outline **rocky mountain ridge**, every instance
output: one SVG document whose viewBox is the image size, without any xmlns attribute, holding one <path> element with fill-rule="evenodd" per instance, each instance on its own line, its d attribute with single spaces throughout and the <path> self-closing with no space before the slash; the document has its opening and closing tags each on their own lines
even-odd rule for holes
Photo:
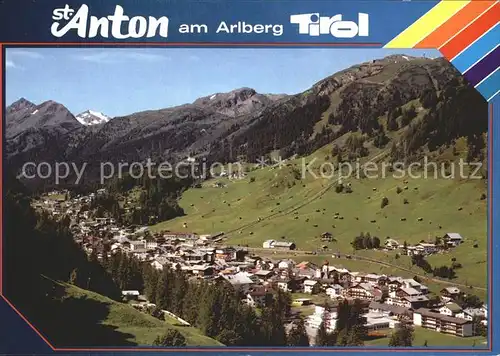
<svg viewBox="0 0 500 356">
<path fill-rule="evenodd" d="M 7 158 L 16 170 L 24 160 L 42 158 L 49 160 L 87 162 L 112 161 L 140 162 L 148 158 L 155 160 L 179 160 L 187 157 L 205 157 L 212 161 L 229 162 L 242 157 L 248 161 L 254 161 L 263 155 L 279 149 L 283 156 L 311 152 L 348 132 L 359 131 L 369 138 L 378 135 L 385 129 L 380 120 L 392 111 L 413 100 L 427 96 L 436 97 L 448 89 L 454 91 L 467 86 L 452 65 L 443 58 L 433 59 L 394 55 L 353 66 L 323 79 L 304 92 L 293 95 L 261 94 L 250 88 L 240 88 L 227 93 L 217 93 L 197 99 L 192 103 L 164 109 L 139 112 L 114 119 L 98 125 L 84 126 L 60 104 L 49 102 L 36 106 L 22 99 L 7 108 Z M 433 98 L 433 106 L 439 105 Z"/>
</svg>

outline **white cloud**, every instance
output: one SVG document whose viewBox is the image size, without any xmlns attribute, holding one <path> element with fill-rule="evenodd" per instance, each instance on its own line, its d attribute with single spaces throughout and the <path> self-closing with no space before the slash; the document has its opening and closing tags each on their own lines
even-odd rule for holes
<svg viewBox="0 0 500 356">
<path fill-rule="evenodd" d="M 11 60 L 7 59 L 5 63 L 6 69 L 14 69 L 23 70 L 24 68 L 20 66 L 15 62 Z"/>
<path fill-rule="evenodd" d="M 8 49 L 7 52 L 8 55 L 14 57 L 22 58 L 35 59 L 43 59 L 44 57 L 41 53 L 29 50 L 19 49 Z"/>
<path fill-rule="evenodd" d="M 35 51 L 23 49 L 6 49 L 6 61 L 5 63 L 7 68 L 22 70 L 25 68 L 24 66 L 28 61 L 33 60 L 40 60 L 46 58 L 40 53 Z M 22 65 L 18 64 L 21 63 Z"/>
<path fill-rule="evenodd" d="M 123 50 L 113 50 L 111 51 L 104 51 L 86 54 L 82 52 L 79 54 L 74 56 L 75 59 L 83 61 L 98 63 L 114 63 L 126 61 L 132 61 L 153 62 L 166 61 L 171 59 L 169 57 L 162 54 L 147 52 Z"/>
</svg>

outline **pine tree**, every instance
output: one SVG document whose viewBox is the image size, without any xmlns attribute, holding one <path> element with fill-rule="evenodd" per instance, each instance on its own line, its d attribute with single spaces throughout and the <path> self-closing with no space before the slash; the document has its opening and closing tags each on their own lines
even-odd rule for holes
<svg viewBox="0 0 500 356">
<path fill-rule="evenodd" d="M 393 115 L 389 114 L 387 118 L 387 130 L 390 131 L 394 131 L 398 129 L 398 125 L 396 119 Z"/>
<path fill-rule="evenodd" d="M 179 347 L 186 346 L 186 340 L 184 336 L 177 330 L 173 329 L 169 329 L 164 335 L 158 336 L 156 338 L 153 343 L 153 345 L 158 346 L 172 346 Z"/>
<path fill-rule="evenodd" d="M 156 301 L 156 296 L 158 283 L 158 279 L 160 278 L 161 273 L 155 270 L 148 265 L 146 265 L 143 271 L 144 285 L 144 293 L 147 299 L 152 302 Z"/>
<path fill-rule="evenodd" d="M 322 321 L 317 332 L 315 340 L 315 346 L 332 346 L 336 345 L 337 341 L 338 327 L 338 318 L 336 323 L 334 332 L 329 331 L 331 327 L 330 324 L 330 305 L 325 304 L 323 313 L 322 317 Z"/>
<path fill-rule="evenodd" d="M 337 318 L 336 327 L 337 337 L 336 344 L 343 346 L 358 346 L 363 345 L 363 340 L 366 338 L 367 332 L 365 325 L 364 327 L 365 321 L 362 315 L 362 307 L 359 300 L 355 300 L 354 304 L 350 305 L 348 301 L 344 300 L 339 305 L 337 309 Z"/>
<path fill-rule="evenodd" d="M 224 336 L 228 337 L 228 334 L 232 338 L 234 342 L 238 342 L 239 338 L 238 331 L 236 327 L 236 322 L 238 314 L 238 308 L 240 304 L 239 299 L 236 294 L 233 287 L 228 283 L 222 283 L 219 288 L 217 295 L 218 299 L 217 304 L 220 305 L 220 313 L 218 313 L 217 328 L 219 334 L 223 331 L 226 331 L 226 335 Z M 229 331 L 233 333 L 227 333 Z"/>
<path fill-rule="evenodd" d="M 244 305 L 240 307 L 240 314 L 238 320 L 238 324 L 237 329 L 241 330 L 242 340 L 242 345 L 247 346 L 260 346 L 260 327 L 259 320 L 253 308 Z"/>
<path fill-rule="evenodd" d="M 165 309 L 168 304 L 168 298 L 169 296 L 167 290 L 167 286 L 169 282 L 167 278 L 168 276 L 166 271 L 165 269 L 157 279 L 156 289 L 156 293 L 154 303 L 160 308 Z"/>
<path fill-rule="evenodd" d="M 389 342 L 389 346 L 398 347 L 396 346 L 411 347 L 413 342 L 414 336 L 414 331 L 413 327 L 410 323 L 402 322 L 396 329 L 393 333 Z"/>
<path fill-rule="evenodd" d="M 218 286 L 221 284 L 210 285 L 205 283 L 203 287 L 203 292 L 200 301 L 199 308 L 199 312 L 197 320 L 197 324 L 204 334 L 210 337 L 214 337 L 219 334 L 218 325 L 221 309 L 218 293 Z"/>
<path fill-rule="evenodd" d="M 129 286 L 131 281 L 131 273 L 128 258 L 126 254 L 121 254 L 118 269 L 118 284 L 121 289 L 124 290 L 128 289 Z"/>
<path fill-rule="evenodd" d="M 289 333 L 287 337 L 287 342 L 288 346 L 309 346 L 309 339 L 303 318 L 299 318 L 299 319 L 294 325 Z"/>
<path fill-rule="evenodd" d="M 78 285 L 78 270 L 76 267 L 71 273 L 69 280 L 69 283 L 74 285 Z"/>
<path fill-rule="evenodd" d="M 223 329 L 216 338 L 219 341 L 224 344 L 228 346 L 236 346 L 241 344 L 242 343 L 242 339 L 240 334 L 238 334 L 235 330 L 229 329 Z"/>
<path fill-rule="evenodd" d="M 292 302 L 290 293 L 282 291 L 280 288 L 275 296 L 276 304 L 276 310 L 280 313 L 283 318 L 289 315 L 290 314 L 291 306 L 291 302 Z"/>
<path fill-rule="evenodd" d="M 316 334 L 315 341 L 315 346 L 334 346 L 332 345 L 331 344 L 331 339 L 330 334 L 327 329 L 325 321 L 323 320 L 320 325 Z"/>
<path fill-rule="evenodd" d="M 183 310 L 182 315 L 185 320 L 192 324 L 196 324 L 196 323 L 200 309 L 201 299 L 203 288 L 203 284 L 199 283 L 195 283 L 191 282 L 188 285 L 183 306 Z"/>
<path fill-rule="evenodd" d="M 279 302 L 277 302 L 275 297 L 274 301 L 268 306 L 264 307 L 262 312 L 261 319 L 261 331 L 262 329 L 261 340 L 263 341 L 262 346 L 286 346 L 286 331 L 284 326 L 283 313 L 284 312 L 278 309 Z"/>
<path fill-rule="evenodd" d="M 172 311 L 177 314 L 181 314 L 183 309 L 183 304 L 185 301 L 185 294 L 188 287 L 186 278 L 182 272 L 178 271 L 179 272 L 174 272 L 173 277 L 174 283 L 173 281 L 172 294 L 172 303 L 171 307 Z"/>
<path fill-rule="evenodd" d="M 140 272 L 140 269 L 137 260 L 132 255 L 128 260 L 128 280 L 127 289 L 139 290 L 143 290 L 142 276 Z"/>
<path fill-rule="evenodd" d="M 363 340 L 366 335 L 365 327 L 362 325 L 356 325 L 352 327 L 352 329 L 348 332 L 347 343 L 346 341 L 346 346 L 360 346 L 364 345 L 364 341 Z"/>
</svg>

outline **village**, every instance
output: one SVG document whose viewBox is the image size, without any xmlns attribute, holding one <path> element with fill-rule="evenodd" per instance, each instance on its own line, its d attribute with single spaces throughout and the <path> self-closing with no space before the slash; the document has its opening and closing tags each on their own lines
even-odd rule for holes
<svg viewBox="0 0 500 356">
<path fill-rule="evenodd" d="M 305 318 L 307 331 L 312 341 L 322 321 L 326 320 L 329 331 L 334 331 L 337 318 L 334 306 L 341 300 L 361 300 L 364 310 L 365 327 L 370 331 L 395 329 L 401 322 L 410 322 L 419 327 L 459 337 L 476 336 L 475 321 L 480 319 L 482 325 L 487 326 L 488 310 L 486 305 L 461 308 L 457 302 L 467 295 L 455 286 L 445 287 L 437 294 L 430 293 L 429 288 L 416 278 L 360 272 L 332 265 L 326 260 L 321 266 L 308 261 L 298 263 L 291 259 L 276 259 L 270 254 L 257 255 L 255 250 L 246 247 L 229 245 L 224 232 L 213 234 L 200 234 L 193 232 L 176 232 L 166 231 L 151 233 L 147 226 L 120 226 L 114 218 L 93 216 L 92 211 L 81 207 L 92 202 L 97 197 L 106 193 L 106 189 L 101 189 L 92 194 L 68 198 L 68 192 L 53 192 L 32 204 L 36 209 L 46 211 L 55 217 L 70 216 L 71 222 L 70 227 L 75 240 L 88 254 L 96 251 L 99 259 L 104 253 L 111 254 L 121 251 L 159 270 L 170 268 L 182 271 L 191 278 L 215 281 L 226 280 L 242 295 L 241 302 L 260 309 L 277 288 L 292 294 L 292 315 L 288 322 L 292 326 L 294 318 L 301 315 Z M 432 243 L 422 242 L 413 246 L 389 239 L 380 247 L 389 250 L 398 250 L 411 256 L 439 253 L 443 247 Z M 295 242 L 270 239 L 263 242 L 261 250 L 278 251 L 292 251 L 298 248 Z M 458 246 L 464 238 L 458 233 L 445 233 L 442 238 L 448 249 Z M 139 299 L 143 291 L 121 291 L 125 299 Z M 332 238 L 331 233 L 323 233 L 321 238 L 324 242 Z"/>
</svg>

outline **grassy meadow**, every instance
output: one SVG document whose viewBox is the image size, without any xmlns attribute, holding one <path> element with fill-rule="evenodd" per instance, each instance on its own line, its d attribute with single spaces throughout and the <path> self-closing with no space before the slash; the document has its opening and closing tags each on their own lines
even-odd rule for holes
<svg viewBox="0 0 500 356">
<path fill-rule="evenodd" d="M 333 159 L 327 155 L 332 150 L 329 144 L 308 157 L 286 161 L 281 167 L 245 167 L 247 174 L 243 179 L 235 180 L 220 178 L 205 181 L 201 188 L 192 188 L 183 193 L 180 204 L 187 215 L 152 226 L 151 230 L 192 231 L 202 234 L 227 233 L 226 245 L 243 245 L 258 248 L 267 239 L 292 241 L 296 243 L 298 251 L 319 251 L 326 244 L 319 239 L 322 232 L 332 232 L 335 242 L 326 243 L 328 252 L 322 256 L 330 256 L 334 252 L 354 254 L 351 244 L 355 236 L 362 232 L 379 237 L 382 243 L 389 237 L 401 243 L 416 244 L 421 241 L 434 242 L 435 236 L 442 236 L 448 232 L 458 232 L 466 239 L 462 245 L 445 253 L 431 256 L 427 258 L 432 266 L 451 265 L 451 259 L 455 258 L 463 267 L 457 270 L 456 282 L 465 285 L 471 285 L 484 289 L 476 294 L 484 294 L 487 281 L 487 203 L 482 195 L 486 193 L 486 182 L 481 179 L 434 179 L 433 169 L 429 170 L 427 178 L 397 178 L 386 168 L 385 175 L 375 179 L 352 176 L 342 181 L 344 185 L 350 184 L 352 193 L 336 192 L 337 178 L 315 178 L 313 174 L 319 175 L 320 165 Z M 412 269 L 411 262 L 407 256 L 396 257 L 396 251 L 360 250 L 356 254 L 387 262 L 395 266 Z M 371 154 L 361 162 L 381 162 L 387 154 L 387 150 L 370 150 Z M 344 260 L 344 264 L 348 263 L 364 272 L 371 272 L 379 267 L 364 262 Z M 382 208 L 380 203 L 384 197 L 388 199 L 388 205 Z M 414 267 L 415 273 L 425 274 L 422 270 Z M 214 186 L 218 181 L 223 187 Z M 302 258 L 310 261 L 312 256 Z M 477 242 L 478 248 L 472 247 Z"/>
<path fill-rule="evenodd" d="M 59 282 L 54 282 L 56 288 L 64 288 L 60 310 L 53 311 L 58 317 L 59 322 L 53 330 L 53 336 L 49 333 L 48 338 L 57 346 L 81 346 L 90 344 L 94 346 L 109 346 L 120 345 L 139 346 L 152 345 L 156 337 L 163 334 L 169 329 L 176 329 L 182 333 L 188 346 L 221 346 L 222 344 L 215 340 L 203 335 L 199 330 L 193 327 L 180 326 L 173 318 L 167 318 L 163 321 L 137 310 L 128 304 L 117 302 L 99 294 L 68 284 Z M 66 307 L 73 314 L 70 321 L 64 311 Z"/>
</svg>

